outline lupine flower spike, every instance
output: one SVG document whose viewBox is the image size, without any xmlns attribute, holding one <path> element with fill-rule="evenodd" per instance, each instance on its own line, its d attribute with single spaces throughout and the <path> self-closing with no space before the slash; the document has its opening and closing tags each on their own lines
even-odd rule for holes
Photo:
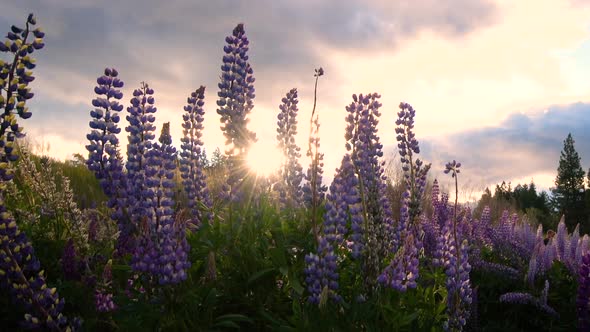
<svg viewBox="0 0 590 332">
<path fill-rule="evenodd" d="M 213 216 L 202 212 L 200 207 L 204 207 L 210 211 L 212 204 L 207 186 L 205 173 L 203 172 L 202 157 L 204 153 L 203 146 L 202 136 L 204 116 L 204 99 L 205 87 L 201 86 L 187 98 L 187 104 L 184 108 L 186 113 L 183 116 L 183 137 L 181 138 L 180 169 L 184 189 L 188 196 L 189 206 L 191 210 L 191 218 L 190 223 L 197 228 L 206 218 L 210 218 Z"/>
<path fill-rule="evenodd" d="M 8 183 L 13 177 L 11 163 L 19 159 L 14 146 L 16 138 L 24 136 L 23 129 L 17 122 L 17 115 L 24 120 L 31 116 L 25 102 L 33 97 L 28 84 L 34 80 L 31 69 L 35 68 L 35 60 L 29 55 L 44 46 L 43 41 L 44 34 L 39 28 L 32 30 L 37 20 L 30 14 L 23 29 L 13 25 L 5 42 L 0 44 L 0 53 L 11 53 L 13 58 L 10 62 L 0 61 L 0 204 L 0 286 L 10 293 L 12 301 L 23 308 L 26 313 L 22 324 L 24 328 L 63 331 L 76 329 L 79 324 L 69 325 L 67 318 L 61 314 L 65 300 L 60 299 L 56 289 L 47 287 L 44 273 L 36 256 L 31 243 L 25 234 L 20 230 L 12 216 L 7 210 L 4 203 L 4 195 Z"/>
<path fill-rule="evenodd" d="M 226 37 L 226 43 L 224 49 L 223 63 L 221 67 L 221 81 L 218 86 L 219 88 L 217 105 L 218 105 L 217 113 L 221 116 L 221 128 L 226 139 L 228 161 L 230 173 L 227 183 L 227 193 L 231 199 L 238 199 L 239 189 L 246 174 L 245 159 L 248 150 L 251 144 L 256 141 L 256 134 L 246 128 L 249 121 L 248 116 L 253 108 L 255 95 L 253 70 L 248 60 L 249 41 L 246 36 L 243 24 L 238 24 L 234 29 L 231 35 Z"/>
<path fill-rule="evenodd" d="M 119 112 L 123 110 L 123 106 L 119 102 L 124 95 L 120 90 L 124 84 L 118 77 L 118 72 L 114 69 L 106 68 L 103 75 L 97 79 L 97 85 L 94 90 L 98 96 L 92 100 L 92 104 L 95 108 L 89 113 L 92 118 L 90 122 L 91 131 L 87 136 L 89 143 L 85 148 L 90 152 L 86 163 L 89 170 L 93 172 L 99 181 L 104 192 L 109 199 L 107 204 L 113 211 L 110 217 L 118 223 L 119 233 L 116 247 L 119 254 L 123 255 L 132 252 L 134 245 L 134 226 L 129 218 L 127 200 L 128 191 L 127 182 L 127 173 L 123 173 L 123 162 L 119 152 L 119 141 L 116 135 L 122 132 L 118 125 L 120 118 Z"/>
<path fill-rule="evenodd" d="M 298 159 L 301 157 L 300 148 L 296 145 L 295 140 L 297 133 L 297 126 L 298 100 L 297 89 L 291 89 L 282 100 L 282 104 L 279 106 L 280 112 L 277 117 L 277 135 L 278 145 L 283 153 L 284 162 L 282 167 L 279 171 L 280 181 L 275 187 L 279 194 L 282 206 L 297 207 L 302 203 L 302 193 L 301 183 L 303 179 L 303 171 Z"/>
</svg>

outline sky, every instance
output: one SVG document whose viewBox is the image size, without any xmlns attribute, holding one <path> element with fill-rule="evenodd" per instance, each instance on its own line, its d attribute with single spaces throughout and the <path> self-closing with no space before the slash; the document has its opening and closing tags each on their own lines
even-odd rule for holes
<svg viewBox="0 0 590 332">
<path fill-rule="evenodd" d="M 297 1 L 263 0 L 236 1 L 166 0 L 123 1 L 73 0 L 0 0 L 0 25 L 7 31 L 11 24 L 22 25 L 28 13 L 33 12 L 46 34 L 44 49 L 36 53 L 37 66 L 32 87 L 35 97 L 29 104 L 34 116 L 23 124 L 29 138 L 41 152 L 62 160 L 77 152 L 86 155 L 85 143 L 96 77 L 107 67 L 117 68 L 125 86 L 124 104 L 128 105 L 132 90 L 145 80 L 155 90 L 158 128 L 168 120 L 177 146 L 181 135 L 181 119 L 186 97 L 201 85 L 206 85 L 205 145 L 209 153 L 224 143 L 215 104 L 224 40 L 238 23 L 243 23 L 250 42 L 250 62 L 254 71 L 256 95 L 249 128 L 257 133 L 259 144 L 274 145 L 276 119 L 281 98 L 292 88 L 298 88 L 300 100 L 298 144 L 303 147 L 306 143 L 313 100 L 314 69 L 322 66 L 326 73 L 319 81 L 317 110 L 321 123 L 321 148 L 325 154 L 325 171 L 328 176 L 333 174 L 344 153 L 345 106 L 350 103 L 352 94 L 379 92 L 383 104 L 379 132 L 388 157 L 395 158 L 395 117 L 400 101 L 409 102 L 416 110 L 416 133 L 422 149 L 422 159 L 432 163 L 431 177 L 446 179 L 443 164 L 454 159 L 462 162 L 461 185 L 464 192 L 479 193 L 484 188 L 500 182 L 524 183 L 533 180 L 542 190 L 553 186 L 563 141 L 571 131 L 585 171 L 590 168 L 590 0 L 548 0 L 526 1 L 500 0 L 301 0 Z"/>
</svg>

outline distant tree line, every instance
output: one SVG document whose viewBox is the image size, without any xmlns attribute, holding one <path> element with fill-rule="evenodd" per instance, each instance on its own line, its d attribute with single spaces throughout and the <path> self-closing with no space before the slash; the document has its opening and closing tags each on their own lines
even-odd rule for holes
<svg viewBox="0 0 590 332">
<path fill-rule="evenodd" d="M 492 220 L 498 220 L 504 210 L 511 210 L 527 216 L 531 222 L 543 224 L 545 230 L 552 229 L 554 230 L 560 218 L 564 216 L 567 227 L 570 232 L 579 224 L 581 233 L 590 233 L 590 168 L 587 174 L 582 167 L 581 159 L 574 147 L 575 142 L 570 132 L 565 140 L 563 149 L 560 156 L 554 187 L 550 189 L 551 194 L 544 191 L 538 192 L 534 182 L 522 185 L 518 184 L 513 189 L 511 183 L 503 182 L 497 185 L 493 194 L 488 187 L 484 192 L 475 210 L 477 216 L 486 205 L 490 207 L 492 215 Z"/>
</svg>

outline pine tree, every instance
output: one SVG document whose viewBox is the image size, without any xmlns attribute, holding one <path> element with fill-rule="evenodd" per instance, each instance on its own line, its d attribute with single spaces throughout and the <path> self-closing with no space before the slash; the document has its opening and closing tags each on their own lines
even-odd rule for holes
<svg viewBox="0 0 590 332">
<path fill-rule="evenodd" d="M 584 209 L 584 181 L 585 173 L 581 166 L 581 159 L 576 151 L 574 147 L 574 140 L 570 132 L 564 142 L 564 147 L 561 153 L 559 162 L 558 173 L 555 182 L 556 187 L 552 189 L 556 209 L 560 215 L 565 215 L 565 221 L 569 230 L 572 231 L 577 223 L 581 223 L 581 230 L 585 233 L 589 230 L 588 227 Z"/>
</svg>

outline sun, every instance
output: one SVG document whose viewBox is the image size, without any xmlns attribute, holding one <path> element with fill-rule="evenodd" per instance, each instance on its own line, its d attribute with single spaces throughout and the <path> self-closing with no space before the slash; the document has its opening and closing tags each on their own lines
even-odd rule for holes
<svg viewBox="0 0 590 332">
<path fill-rule="evenodd" d="M 278 171 L 282 163 L 283 156 L 281 152 L 274 144 L 259 141 L 250 147 L 247 157 L 247 166 L 258 175 L 267 177 Z"/>
</svg>

